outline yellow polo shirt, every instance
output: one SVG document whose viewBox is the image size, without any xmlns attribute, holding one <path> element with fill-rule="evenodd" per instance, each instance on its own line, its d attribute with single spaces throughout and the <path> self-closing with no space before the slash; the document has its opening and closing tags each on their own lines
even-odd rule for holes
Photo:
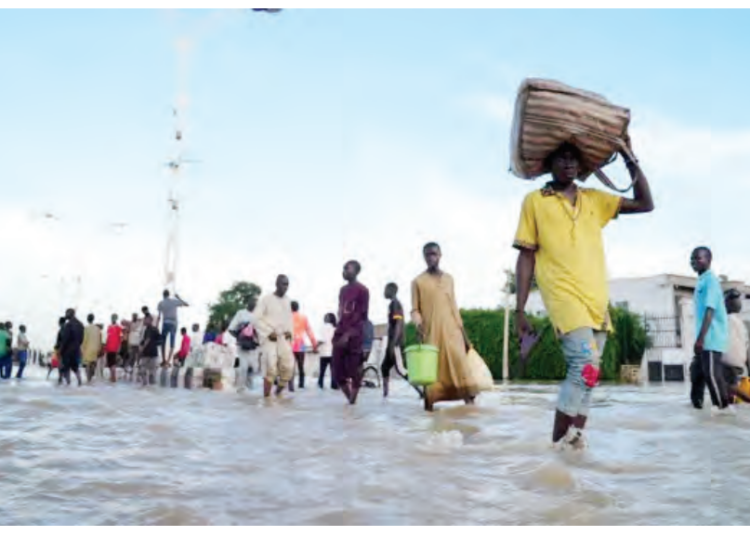
<svg viewBox="0 0 750 536">
<path fill-rule="evenodd" d="M 565 334 L 582 327 L 589 327 L 596 330 L 612 330 L 608 310 L 609 296 L 602 233 L 602 229 L 618 215 L 622 198 L 595 189 L 579 188 L 575 207 L 561 194 L 547 187 L 527 195 L 523 203 L 520 220 L 513 247 L 535 251 L 536 260 L 535 274 L 542 298 L 551 320 L 558 332 Z"/>
</svg>

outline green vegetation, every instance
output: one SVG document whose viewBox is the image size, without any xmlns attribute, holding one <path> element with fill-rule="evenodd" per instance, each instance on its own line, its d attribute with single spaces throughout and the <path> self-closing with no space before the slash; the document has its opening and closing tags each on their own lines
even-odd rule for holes
<svg viewBox="0 0 750 536">
<path fill-rule="evenodd" d="M 249 298 L 253 296 L 257 298 L 261 295 L 261 288 L 254 283 L 245 281 L 241 282 L 236 282 L 228 289 L 220 293 L 216 302 L 209 304 L 209 315 L 208 324 L 217 327 L 230 322 L 237 311 L 245 307 Z"/>
<path fill-rule="evenodd" d="M 515 334 L 515 320 L 512 315 L 510 319 L 509 372 L 511 379 L 537 380 L 558 380 L 564 378 L 566 370 L 564 358 L 554 330 L 548 318 L 529 316 L 530 321 L 540 336 L 540 340 L 532 351 L 524 367 L 519 361 L 519 343 Z M 624 309 L 611 308 L 610 312 L 615 332 L 609 335 L 602 362 L 601 372 L 603 381 L 619 380 L 619 367 L 624 364 L 639 364 L 647 346 L 647 336 L 642 319 L 638 316 Z M 462 310 L 461 314 L 469 338 L 476 349 L 485 360 L 495 379 L 502 379 L 504 310 Z M 416 333 L 413 325 L 409 324 L 406 329 L 407 345 L 416 343 Z"/>
</svg>

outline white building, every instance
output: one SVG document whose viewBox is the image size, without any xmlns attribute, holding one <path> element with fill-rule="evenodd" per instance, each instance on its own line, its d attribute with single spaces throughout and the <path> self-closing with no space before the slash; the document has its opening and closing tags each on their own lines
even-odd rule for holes
<svg viewBox="0 0 750 536">
<path fill-rule="evenodd" d="M 624 307 L 635 313 L 643 316 L 651 341 L 651 346 L 645 354 L 642 375 L 645 380 L 647 372 L 652 379 L 678 380 L 689 377 L 687 369 L 693 357 L 693 344 L 696 336 L 693 299 L 693 295 L 697 279 L 693 277 L 667 274 L 647 277 L 614 279 L 610 281 L 610 300 L 613 305 Z M 722 277 L 722 287 L 726 290 L 734 288 L 743 294 L 743 318 L 750 327 L 750 286 L 740 281 L 731 281 Z M 545 310 L 540 294 L 536 291 L 531 293 L 525 310 L 530 313 L 545 314 Z"/>
</svg>

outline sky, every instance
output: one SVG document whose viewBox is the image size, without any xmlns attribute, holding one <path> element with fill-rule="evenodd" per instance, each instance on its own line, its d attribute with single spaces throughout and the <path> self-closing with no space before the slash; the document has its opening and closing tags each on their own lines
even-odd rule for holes
<svg viewBox="0 0 750 536">
<path fill-rule="evenodd" d="M 442 244 L 444 268 L 454 276 L 461 307 L 494 307 L 501 303 L 505 269 L 514 267 L 516 254 L 511 246 L 523 197 L 538 185 L 509 174 L 509 131 L 516 91 L 525 77 L 550 78 L 600 93 L 632 110 L 632 144 L 652 185 L 657 210 L 650 215 L 622 217 L 604 231 L 610 277 L 648 276 L 664 272 L 690 274 L 689 251 L 700 243 L 713 247 L 716 271 L 733 279 L 750 280 L 748 197 L 750 193 L 750 109 L 743 99 L 750 81 L 744 52 L 750 48 L 748 11 L 586 10 L 287 10 L 272 16 L 241 10 L 5 10 L 0 13 L 0 178 L 0 223 L 6 248 L 0 280 L 0 317 L 27 324 L 32 342 L 47 345 L 53 341 L 57 318 L 69 304 L 104 321 L 113 312 L 128 316 L 145 304 L 154 309 L 161 295 L 168 226 L 168 193 L 173 180 L 164 165 L 174 153 L 172 108 L 180 95 L 187 99 L 183 140 L 186 157 L 198 161 L 185 169 L 178 186 L 181 214 L 177 290 L 192 307 L 181 311 L 181 324 L 205 321 L 207 304 L 236 280 L 251 280 L 270 292 L 277 273 L 289 274 L 291 295 L 318 326 L 324 313 L 335 310 L 343 262 L 357 258 L 363 265 L 361 280 L 371 289 L 371 319 L 385 320 L 384 284 L 398 282 L 403 302 L 410 302 L 410 282 L 424 268 L 420 247 L 432 239 Z M 189 43 L 186 77 L 180 83 L 177 43 Z M 622 185 L 628 177 L 619 161 L 606 170 Z"/>
</svg>

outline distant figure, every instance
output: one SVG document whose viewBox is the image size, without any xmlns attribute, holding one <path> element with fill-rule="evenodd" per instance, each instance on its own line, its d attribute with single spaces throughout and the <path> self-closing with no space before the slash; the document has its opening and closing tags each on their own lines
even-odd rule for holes
<svg viewBox="0 0 750 536">
<path fill-rule="evenodd" d="M 259 342 L 254 326 L 255 318 L 254 312 L 257 305 L 257 298 L 251 295 L 246 302 L 246 307 L 236 312 L 229 325 L 228 330 L 237 340 L 237 362 L 236 386 L 237 392 L 244 392 L 247 388 L 249 379 L 252 382 L 253 367 L 257 366 Z"/>
<path fill-rule="evenodd" d="M 128 359 L 125 365 L 126 372 L 131 380 L 133 379 L 134 371 L 139 361 L 140 355 L 140 345 L 143 338 L 143 334 L 145 326 L 143 320 L 139 318 L 137 313 L 133 313 L 128 336 Z"/>
<path fill-rule="evenodd" d="M 263 367 L 265 372 L 264 383 L 264 397 L 269 397 L 275 381 L 278 381 L 276 391 L 277 397 L 281 394 L 284 388 L 293 377 L 294 359 L 292 352 L 293 326 L 291 303 L 286 295 L 289 287 L 289 279 L 284 275 L 278 275 L 276 282 L 276 289 L 274 293 L 264 296 L 259 303 L 255 313 L 255 327 L 260 338 Z"/>
<path fill-rule="evenodd" d="M 723 356 L 728 346 L 728 319 L 720 281 L 711 270 L 712 254 L 708 247 L 697 247 L 691 255 L 691 266 L 699 275 L 694 295 L 697 340 L 694 345 L 694 361 L 691 367 L 691 401 L 696 409 L 702 409 L 705 387 L 707 384 L 713 406 L 719 411 L 725 410 L 729 404 L 729 394 L 723 367 Z"/>
<path fill-rule="evenodd" d="M 191 329 L 192 333 L 191 340 L 191 352 L 203 344 L 204 335 L 200 331 L 200 326 L 198 323 L 194 323 Z"/>
<path fill-rule="evenodd" d="M 305 388 L 305 372 L 304 368 L 305 358 L 305 335 L 308 338 L 313 349 L 317 348 L 317 342 L 314 333 L 310 326 L 307 316 L 300 312 L 300 307 L 298 302 L 292 301 L 291 305 L 293 320 L 293 351 L 297 367 L 299 379 L 299 389 Z M 294 391 L 293 380 L 289 386 L 290 391 Z"/>
<path fill-rule="evenodd" d="M 118 315 L 114 314 L 111 317 L 111 325 L 108 327 L 105 347 L 106 357 L 106 364 L 110 371 L 110 379 L 111 383 L 116 383 L 116 371 L 118 354 L 122 343 L 123 333 L 122 327 L 117 323 L 118 319 Z"/>
<path fill-rule="evenodd" d="M 19 333 L 17 337 L 17 353 L 19 364 L 19 369 L 16 376 L 17 379 L 22 379 L 23 373 L 27 363 L 30 343 L 26 334 L 27 329 L 25 325 L 19 325 Z"/>
<path fill-rule="evenodd" d="M 96 370 L 97 362 L 102 352 L 102 333 L 98 326 L 94 324 L 95 315 L 90 313 L 87 317 L 88 324 L 84 330 L 84 336 L 82 346 L 82 361 L 86 372 L 87 383 L 91 383 L 94 377 Z"/>
<path fill-rule="evenodd" d="M 348 283 L 341 288 L 339 296 L 339 320 L 335 333 L 333 343 L 332 370 L 334 378 L 350 404 L 355 405 L 361 385 L 361 380 L 363 359 L 362 355 L 365 324 L 368 320 L 369 302 L 369 291 L 365 286 L 358 282 L 357 278 L 361 271 L 361 264 L 356 261 L 349 261 L 344 265 L 343 278 Z"/>
<path fill-rule="evenodd" d="M 12 374 L 12 340 L 10 331 L 7 328 L 5 323 L 0 323 L 0 379 L 10 379 Z"/>
<path fill-rule="evenodd" d="M 83 342 L 84 331 L 84 327 L 80 321 L 75 317 L 75 312 L 72 308 L 67 310 L 65 315 L 66 321 L 62 332 L 60 345 L 61 363 L 61 380 L 64 379 L 68 386 L 70 383 L 70 373 L 73 372 L 77 378 L 79 387 L 82 385 L 81 377 L 79 369 L 79 365 L 81 354 L 81 346 Z"/>
<path fill-rule="evenodd" d="M 723 356 L 723 363 L 730 403 L 736 398 L 750 404 L 750 397 L 738 389 L 741 376 L 747 370 L 750 374 L 750 369 L 745 368 L 750 360 L 750 342 L 747 329 L 740 315 L 742 308 L 742 296 L 737 290 L 733 289 L 725 293 L 725 304 L 728 314 L 729 345 L 726 352 Z"/>
<path fill-rule="evenodd" d="M 181 340 L 180 349 L 177 354 L 177 366 L 183 366 L 189 354 L 190 350 L 191 339 L 188 335 L 187 329 L 184 326 L 181 330 Z"/>
<path fill-rule="evenodd" d="M 203 344 L 206 344 L 210 342 L 215 342 L 217 338 L 217 331 L 213 323 L 209 323 L 206 331 L 203 338 Z"/>
<path fill-rule="evenodd" d="M 144 333 L 140 348 L 140 361 L 138 369 L 139 382 L 145 387 L 156 382 L 156 372 L 158 365 L 159 346 L 161 341 L 161 336 L 158 329 L 153 324 L 153 317 L 149 315 L 144 318 Z"/>
<path fill-rule="evenodd" d="M 225 346 L 224 340 L 225 326 L 222 322 L 219 326 L 219 328 L 216 332 L 216 336 L 213 342 L 217 345 L 221 346 Z"/>
<path fill-rule="evenodd" d="M 324 323 L 319 337 L 317 350 L 320 356 L 318 386 L 323 390 L 325 374 L 331 363 L 333 352 L 333 339 L 337 323 L 336 315 L 332 313 L 327 313 L 324 318 Z M 334 382 L 333 374 L 331 374 L 331 389 L 337 389 L 338 385 Z"/>
<path fill-rule="evenodd" d="M 374 326 L 372 322 L 368 319 L 365 323 L 363 329 L 362 363 L 364 363 L 368 361 L 371 353 L 373 349 L 374 339 Z"/>
<path fill-rule="evenodd" d="M 402 374 L 397 365 L 398 361 L 396 353 L 398 352 L 403 360 L 404 350 L 404 312 L 403 307 L 398 298 L 398 287 L 396 283 L 388 283 L 385 288 L 384 297 L 389 300 L 388 313 L 388 322 L 387 345 L 385 356 L 381 365 L 381 374 L 383 382 L 383 396 L 387 397 L 389 393 L 389 383 L 391 370 L 395 367 L 398 373 Z"/>
<path fill-rule="evenodd" d="M 58 384 L 61 384 L 63 379 L 62 376 L 62 367 L 60 350 L 61 348 L 62 335 L 63 329 L 67 321 L 65 317 L 60 317 L 58 321 L 58 331 L 56 337 L 56 341 L 54 346 L 53 357 L 53 361 L 57 361 L 57 365 L 52 367 L 48 371 L 47 379 L 48 379 L 53 369 L 57 367 L 58 373 Z"/>
<path fill-rule="evenodd" d="M 432 411 L 436 402 L 462 400 L 467 404 L 472 404 L 478 391 L 468 366 L 467 354 L 470 348 L 470 344 L 462 322 L 455 295 L 453 278 L 439 267 L 442 256 L 441 247 L 432 241 L 424 246 L 423 253 L 427 269 L 412 282 L 412 319 L 416 327 L 419 342 L 437 347 L 439 351 L 438 364 L 438 381 L 424 389 L 424 406 L 427 411 Z"/>
<path fill-rule="evenodd" d="M 188 303 L 181 299 L 179 295 L 175 293 L 175 297 L 171 298 L 168 290 L 163 290 L 163 300 L 158 305 L 158 310 L 157 327 L 163 318 L 162 329 L 162 366 L 165 367 L 171 363 L 175 348 L 175 343 L 178 326 L 178 307 L 189 307 Z M 169 336 L 170 352 L 167 358 L 166 349 L 167 336 Z"/>
<path fill-rule="evenodd" d="M 58 376 L 60 376 L 60 361 L 58 352 L 54 350 L 49 356 L 49 360 L 47 364 L 48 372 L 46 379 L 49 380 L 50 377 L 53 370 L 58 370 Z"/>
</svg>

